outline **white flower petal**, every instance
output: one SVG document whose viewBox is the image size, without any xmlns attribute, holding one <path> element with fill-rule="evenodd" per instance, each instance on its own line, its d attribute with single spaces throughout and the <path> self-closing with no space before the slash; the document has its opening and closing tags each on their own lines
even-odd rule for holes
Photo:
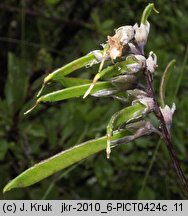
<svg viewBox="0 0 188 216">
<path fill-rule="evenodd" d="M 117 37 L 123 46 L 125 45 L 134 38 L 134 30 L 132 26 L 123 26 L 121 27 L 120 27 L 116 30 L 115 35 L 115 37 Z"/>
<path fill-rule="evenodd" d="M 133 26 L 133 27 L 135 31 L 135 39 L 138 45 L 138 46 L 142 47 L 146 44 L 150 28 L 150 24 L 147 20 L 146 24 L 142 24 L 141 23 L 140 28 L 137 23 Z"/>
<path fill-rule="evenodd" d="M 132 57 L 134 62 L 135 63 L 128 64 L 127 67 L 128 68 L 130 72 L 135 73 L 136 73 L 141 70 L 145 67 L 146 61 L 145 57 L 141 55 L 131 55 L 127 57 L 131 59 Z M 135 62 L 134 60 L 135 58 Z"/>
<path fill-rule="evenodd" d="M 149 54 L 149 56 L 146 60 L 146 64 L 147 70 L 151 72 L 151 73 L 155 73 L 154 72 L 157 66 L 157 56 L 151 51 Z"/>
<path fill-rule="evenodd" d="M 176 108 L 175 104 L 174 102 L 171 109 L 167 104 L 164 108 L 159 107 L 161 108 L 160 109 L 164 119 L 167 126 L 168 130 L 170 130 L 172 122 L 172 118 Z"/>
</svg>

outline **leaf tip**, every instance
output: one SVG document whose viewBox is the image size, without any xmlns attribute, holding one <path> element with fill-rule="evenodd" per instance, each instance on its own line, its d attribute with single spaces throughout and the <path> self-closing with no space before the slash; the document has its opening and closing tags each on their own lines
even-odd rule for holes
<svg viewBox="0 0 188 216">
<path fill-rule="evenodd" d="M 12 189 L 10 182 L 6 185 L 5 186 L 3 189 L 3 194 L 4 194 Z"/>
<path fill-rule="evenodd" d="M 45 81 L 44 83 L 43 83 L 41 88 L 37 94 L 36 98 L 37 97 L 38 98 L 41 94 L 46 85 Z"/>
<path fill-rule="evenodd" d="M 25 112 L 24 111 L 24 115 L 26 115 L 36 108 L 40 102 L 40 98 L 36 101 L 35 105 Z"/>
<path fill-rule="evenodd" d="M 94 86 L 94 84 L 92 83 L 89 88 L 85 93 L 83 97 L 84 100 L 90 93 Z"/>
<path fill-rule="evenodd" d="M 50 74 L 46 77 L 45 77 L 44 81 L 44 85 L 45 85 L 51 81 L 53 77 L 52 73 L 53 74 L 52 72 L 51 74 Z"/>
<path fill-rule="evenodd" d="M 145 24 L 152 10 L 158 14 L 159 12 L 155 7 L 154 3 L 149 3 L 145 8 L 142 15 L 141 22 L 141 23 Z"/>
<path fill-rule="evenodd" d="M 156 8 L 153 2 L 153 11 L 157 13 L 158 15 L 159 13 L 159 12 Z"/>
</svg>

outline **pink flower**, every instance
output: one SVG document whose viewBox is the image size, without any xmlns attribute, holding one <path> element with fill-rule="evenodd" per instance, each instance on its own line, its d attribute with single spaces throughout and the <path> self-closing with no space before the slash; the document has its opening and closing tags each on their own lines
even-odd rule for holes
<svg viewBox="0 0 188 216">
<path fill-rule="evenodd" d="M 175 104 L 174 102 L 171 109 L 167 104 L 164 108 L 162 108 L 160 107 L 161 112 L 165 121 L 166 125 L 168 129 L 169 130 L 170 130 L 172 122 L 172 117 L 174 113 L 176 108 Z"/>
</svg>

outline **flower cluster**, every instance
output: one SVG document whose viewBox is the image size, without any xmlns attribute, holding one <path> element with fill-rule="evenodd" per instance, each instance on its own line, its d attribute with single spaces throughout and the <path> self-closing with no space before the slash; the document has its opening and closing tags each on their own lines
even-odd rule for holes
<svg viewBox="0 0 188 216">
<path fill-rule="evenodd" d="M 108 54 L 110 58 L 114 60 L 118 57 L 121 57 L 124 49 L 126 49 L 130 51 L 130 53 L 135 54 L 139 54 L 143 55 L 144 53 L 144 47 L 147 41 L 150 27 L 148 20 L 146 24 L 142 24 L 141 23 L 140 28 L 137 23 L 133 26 L 124 26 L 120 27 L 115 31 L 115 35 L 113 36 L 108 36 L 108 40 L 107 42 L 109 45 L 109 50 Z"/>
<path fill-rule="evenodd" d="M 128 127 L 133 122 L 137 121 L 148 113 L 156 110 L 156 103 L 153 96 L 149 91 L 147 84 L 143 83 L 141 79 L 137 77 L 143 77 L 139 74 L 145 74 L 149 73 L 152 80 L 157 66 L 157 56 L 152 50 L 147 57 L 144 53 L 144 48 L 147 42 L 150 29 L 150 23 L 146 20 L 140 24 L 122 26 L 115 30 L 115 35 L 107 37 L 107 43 L 103 46 L 108 50 L 104 53 L 98 52 L 93 53 L 98 61 L 102 63 L 103 59 L 107 60 L 111 59 L 113 64 L 116 59 L 126 58 L 125 67 L 119 67 L 115 77 L 111 78 L 112 84 L 116 86 L 116 90 L 107 91 L 103 90 L 98 93 L 93 94 L 93 96 L 101 97 L 102 96 L 112 96 L 113 98 L 121 100 L 123 102 L 128 102 L 132 105 L 139 103 L 145 106 L 145 109 L 140 114 L 135 116 L 125 123 Z M 172 110 L 167 105 L 163 108 L 160 107 L 159 109 L 163 117 L 166 124 L 166 127 L 170 134 L 170 129 L 172 121 L 172 116 L 175 110 L 175 104 L 173 104 Z M 109 158 L 111 150 L 110 149 L 111 137 L 113 132 L 114 122 L 118 121 L 118 119 L 121 114 L 115 114 L 112 118 L 112 124 L 107 127 L 107 158 Z M 154 128 L 151 123 L 147 123 L 151 127 L 144 127 L 144 133 L 147 134 L 154 132 L 161 134 L 161 133 L 158 129 Z M 132 82 L 131 86 L 127 87 L 126 92 L 126 98 L 117 96 L 116 94 L 121 92 L 125 92 L 125 88 L 122 87 L 122 83 L 127 86 L 127 82 Z M 141 130 L 143 133 L 143 127 L 139 127 L 137 131 L 135 136 L 131 136 L 131 139 L 137 137 Z M 129 76 L 133 76 L 129 79 L 128 78 Z M 135 85 L 135 80 L 138 82 Z M 99 76 L 97 73 L 97 80 Z M 124 79 L 126 75 L 126 80 Z M 117 86 L 121 84 L 121 86 Z"/>
</svg>

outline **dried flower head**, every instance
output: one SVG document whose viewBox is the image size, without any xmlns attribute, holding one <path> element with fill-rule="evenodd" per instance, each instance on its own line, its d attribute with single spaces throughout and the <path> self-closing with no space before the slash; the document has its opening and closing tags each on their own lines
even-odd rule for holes
<svg viewBox="0 0 188 216">
<path fill-rule="evenodd" d="M 114 37 L 108 36 L 108 40 L 107 42 L 109 46 L 108 54 L 111 59 L 114 60 L 118 57 L 121 57 L 122 56 L 123 48 L 122 44 L 121 44 L 119 39 L 117 37 L 113 36 Z"/>
<path fill-rule="evenodd" d="M 109 48 L 108 53 L 111 59 L 113 60 L 117 58 L 117 57 L 121 57 L 122 55 L 123 50 L 124 46 L 128 44 L 134 37 L 134 30 L 132 26 L 121 26 L 123 27 L 119 27 L 115 32 L 115 34 L 114 36 L 110 36 L 106 37 L 108 38 L 107 44 L 108 42 Z"/>
</svg>

